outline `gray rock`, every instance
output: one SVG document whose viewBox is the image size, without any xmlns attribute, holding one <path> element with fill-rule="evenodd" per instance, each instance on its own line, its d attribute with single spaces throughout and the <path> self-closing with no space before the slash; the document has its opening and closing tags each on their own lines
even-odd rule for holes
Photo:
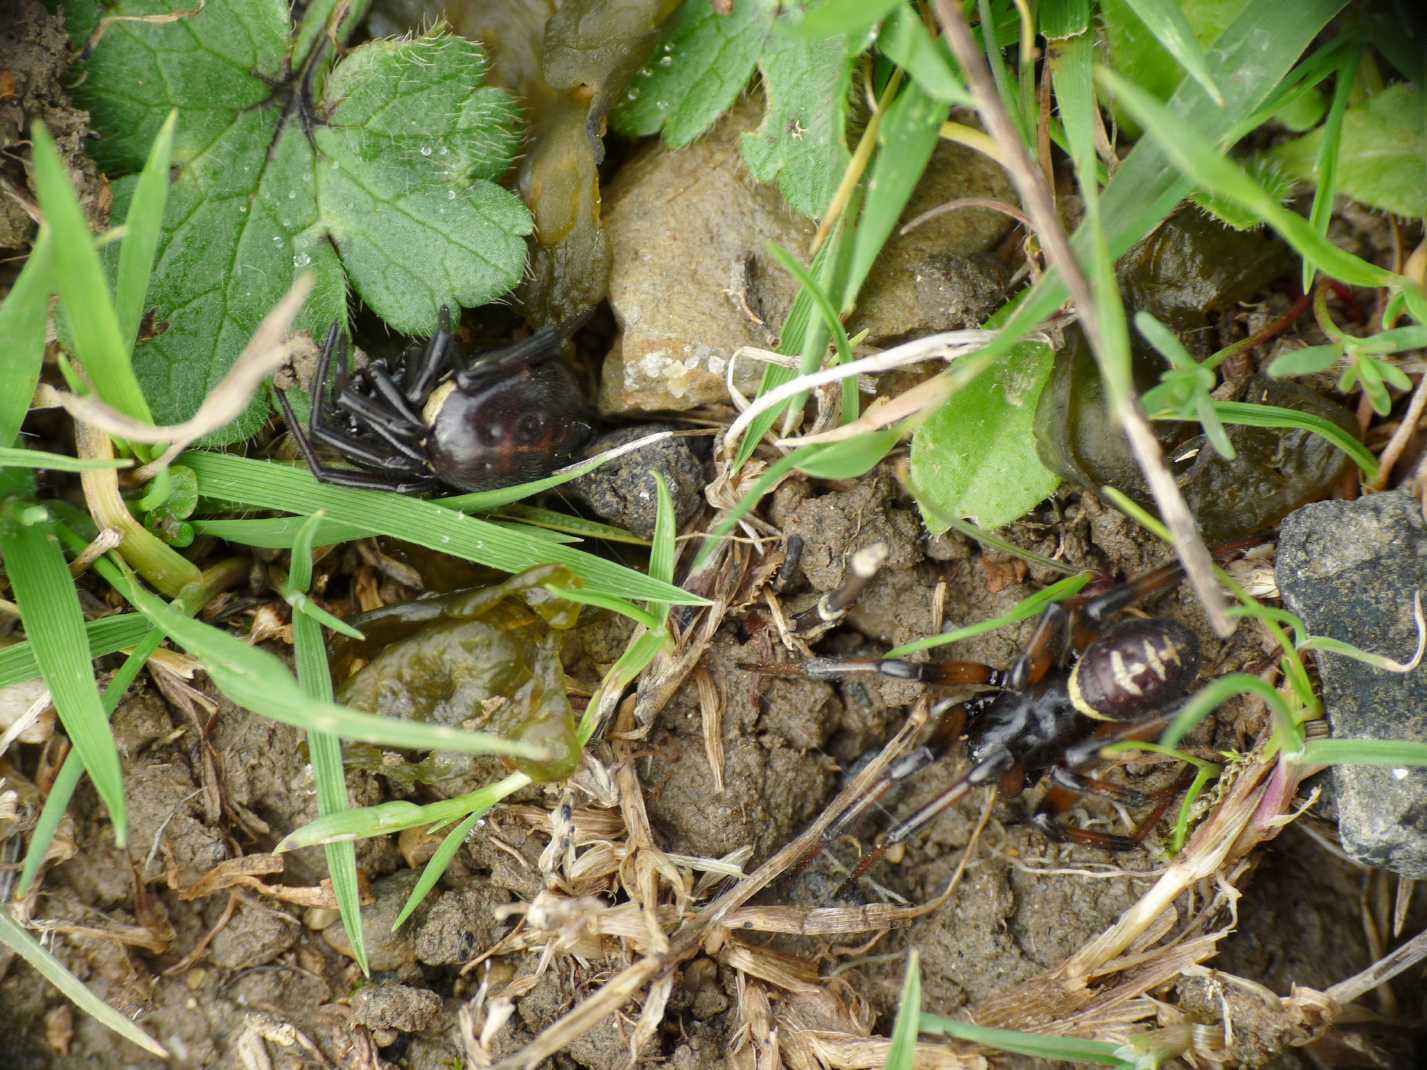
<svg viewBox="0 0 1427 1070">
<path fill-rule="evenodd" d="M 389 1029 L 404 1033 L 421 1032 L 438 1022 L 442 1009 L 442 999 L 432 991 L 389 982 L 366 985 L 351 997 L 352 1021 L 372 1029 Z"/>
<path fill-rule="evenodd" d="M 1352 501 L 1328 501 L 1307 505 L 1283 521 L 1275 575 L 1287 607 L 1302 617 L 1313 634 L 1330 636 L 1375 653 L 1403 660 L 1416 648 L 1416 633 L 1412 603 L 1414 590 L 1427 590 L 1427 530 L 1420 503 L 1407 492 L 1388 492 Z M 1357 861 L 1417 879 L 1427 878 L 1427 769 L 1343 764 L 1332 769 L 1342 845 Z M 1328 652 L 1318 657 L 1328 717 L 1335 737 L 1427 741 L 1427 666 L 1406 674 L 1391 673 Z"/>
<path fill-rule="evenodd" d="M 567 484 L 566 489 L 599 516 L 644 538 L 652 537 L 657 513 L 657 486 L 651 473 L 658 471 L 662 476 L 674 502 L 677 527 L 681 527 L 698 511 L 704 487 L 704 467 L 685 438 L 674 438 L 655 443 L 626 454 Z M 661 431 L 679 429 L 669 424 L 643 424 L 617 430 L 595 440 L 585 453 L 591 455 Z"/>
<path fill-rule="evenodd" d="M 421 873 L 413 870 L 399 872 L 374 882 L 372 886 L 373 903 L 362 907 L 363 936 L 370 968 L 375 972 L 396 971 L 403 974 L 413 972 L 415 965 L 415 954 L 411 936 L 411 931 L 425 920 L 428 905 L 424 904 L 398 931 L 392 932 L 392 926 L 418 881 Z M 341 921 L 334 921 L 322 931 L 323 938 L 336 952 L 354 958 L 352 946 Z"/>
</svg>

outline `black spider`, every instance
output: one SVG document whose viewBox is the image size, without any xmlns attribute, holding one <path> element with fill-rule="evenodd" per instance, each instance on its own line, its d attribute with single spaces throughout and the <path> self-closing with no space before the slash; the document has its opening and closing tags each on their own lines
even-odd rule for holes
<svg viewBox="0 0 1427 1070">
<path fill-rule="evenodd" d="M 539 479 L 573 460 L 595 432 L 581 391 L 572 372 L 557 358 L 562 333 L 550 326 L 507 348 L 491 351 L 457 368 L 448 307 L 441 307 L 439 329 L 423 349 L 408 348 L 395 363 L 382 357 L 353 372 L 348 361 L 348 340 L 335 322 L 327 334 L 312 384 L 312 409 L 307 432 L 300 427 L 284 391 L 277 391 L 285 419 L 316 479 L 336 485 L 414 493 L 430 492 L 444 486 L 473 492 Z M 332 448 L 360 469 L 331 468 L 317 459 L 314 443 Z M 326 382 L 334 352 L 339 356 L 340 373 L 330 391 Z"/>
</svg>

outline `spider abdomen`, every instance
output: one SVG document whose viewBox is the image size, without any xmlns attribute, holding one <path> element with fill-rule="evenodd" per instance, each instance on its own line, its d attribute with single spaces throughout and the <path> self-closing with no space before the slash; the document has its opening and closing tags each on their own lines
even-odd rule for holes
<svg viewBox="0 0 1427 1070">
<path fill-rule="evenodd" d="M 444 483 L 471 491 L 485 490 L 540 478 L 573 461 L 594 432 L 592 424 L 580 415 L 586 406 L 573 374 L 559 362 L 549 360 L 517 369 L 505 364 L 482 377 L 479 365 L 465 375 L 459 389 L 449 391 L 430 418 L 426 450 L 433 472 Z"/>
<path fill-rule="evenodd" d="M 1198 638 L 1182 624 L 1168 619 L 1126 620 L 1088 646 L 1071 671 L 1067 688 L 1070 699 L 1078 712 L 1094 719 L 1116 721 L 1137 715 L 1147 708 L 1161 708 L 1186 694 L 1199 670 Z"/>
</svg>

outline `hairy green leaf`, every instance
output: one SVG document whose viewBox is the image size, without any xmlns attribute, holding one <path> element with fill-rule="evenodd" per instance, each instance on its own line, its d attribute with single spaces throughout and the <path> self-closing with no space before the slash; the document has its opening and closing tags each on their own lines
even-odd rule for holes
<svg viewBox="0 0 1427 1070">
<path fill-rule="evenodd" d="M 1417 86 L 1401 82 L 1369 98 L 1363 106 L 1346 109 L 1342 117 L 1336 176 L 1338 191 L 1365 204 L 1411 218 L 1427 215 L 1427 95 Z M 1331 132 L 1322 127 L 1305 136 L 1283 144 L 1265 154 L 1295 179 L 1315 183 L 1320 180 L 1317 166 L 1323 141 Z"/>
<path fill-rule="evenodd" d="M 758 60 L 768 109 L 761 127 L 741 137 L 741 149 L 750 173 L 762 183 L 776 180 L 789 205 L 806 217 L 822 216 L 851 158 L 845 139 L 851 69 L 845 40 L 839 36 L 817 39 L 773 33 Z"/>
<path fill-rule="evenodd" d="M 113 21 L 87 63 L 78 93 L 102 136 L 95 153 L 110 173 L 137 172 L 169 111 L 179 110 L 172 157 L 177 171 L 169 191 L 147 302 L 165 329 L 135 350 L 134 367 L 158 422 L 176 422 L 191 416 L 298 273 L 312 269 L 319 281 L 297 325 L 315 333 L 346 317 L 348 286 L 398 332 L 423 333 L 434 330 L 439 307 L 482 305 L 510 289 L 520 279 L 531 218 L 517 197 L 494 182 L 508 168 L 519 143 L 516 103 L 505 91 L 481 87 L 488 63 L 479 45 L 439 32 L 415 39 L 374 41 L 356 48 L 322 83 L 331 48 L 320 40 L 306 57 L 292 49 L 288 6 L 275 0 L 212 0 L 193 13 L 184 0 L 124 0 L 104 14 L 122 16 L 186 11 L 171 21 Z M 260 399 L 212 441 L 234 441 L 257 429 L 267 405 Z M 129 178 L 116 183 L 116 201 L 128 202 L 136 183 Z"/>
</svg>

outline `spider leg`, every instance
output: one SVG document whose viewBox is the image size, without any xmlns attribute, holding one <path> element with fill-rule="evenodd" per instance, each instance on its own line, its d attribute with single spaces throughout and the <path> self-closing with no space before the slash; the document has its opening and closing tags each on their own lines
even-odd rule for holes
<svg viewBox="0 0 1427 1070">
<path fill-rule="evenodd" d="M 973 766 L 966 774 L 911 815 L 885 832 L 848 877 L 848 883 L 854 882 L 869 872 L 891 847 L 905 840 L 978 787 L 998 781 L 1003 788 L 1016 789 L 1023 781 L 1023 773 L 1008 751 L 1000 750 Z"/>
<path fill-rule="evenodd" d="M 454 344 L 454 337 L 451 327 L 449 307 L 443 305 L 440 310 L 438 332 L 431 337 L 422 355 L 420 363 L 414 367 L 408 365 L 404 370 L 403 378 L 406 400 L 413 406 L 424 406 L 441 375 L 447 370 Z"/>
<path fill-rule="evenodd" d="M 312 439 L 339 451 L 355 463 L 374 469 L 379 472 L 393 470 L 400 473 L 415 476 L 427 474 L 424 461 L 379 452 L 353 435 L 325 427 L 312 428 L 309 433 Z"/>
<path fill-rule="evenodd" d="M 316 454 L 311 441 L 298 422 L 284 391 L 276 391 L 285 420 L 296 443 L 314 477 L 320 482 L 333 485 L 369 489 L 387 490 L 405 494 L 418 493 L 440 486 L 439 482 L 432 477 L 404 481 L 392 479 L 389 475 L 346 469 L 332 468 L 321 463 Z"/>
<path fill-rule="evenodd" d="M 380 397 L 401 420 L 410 427 L 425 428 L 422 415 L 413 409 L 384 366 L 378 362 L 363 369 L 363 375 Z"/>
<path fill-rule="evenodd" d="M 537 362 L 558 352 L 563 337 L 555 327 L 545 327 L 530 336 L 507 347 L 482 354 L 473 367 L 458 371 L 455 378 L 458 388 L 467 389 L 480 384 L 492 371 L 507 368 L 515 370 Z"/>
<path fill-rule="evenodd" d="M 1006 673 L 989 665 L 971 661 L 948 661 L 919 663 L 897 659 L 851 659 L 813 658 L 801 663 L 745 663 L 739 667 L 767 675 L 821 678 L 858 674 L 875 673 L 898 679 L 942 686 L 1005 686 Z"/>
</svg>

